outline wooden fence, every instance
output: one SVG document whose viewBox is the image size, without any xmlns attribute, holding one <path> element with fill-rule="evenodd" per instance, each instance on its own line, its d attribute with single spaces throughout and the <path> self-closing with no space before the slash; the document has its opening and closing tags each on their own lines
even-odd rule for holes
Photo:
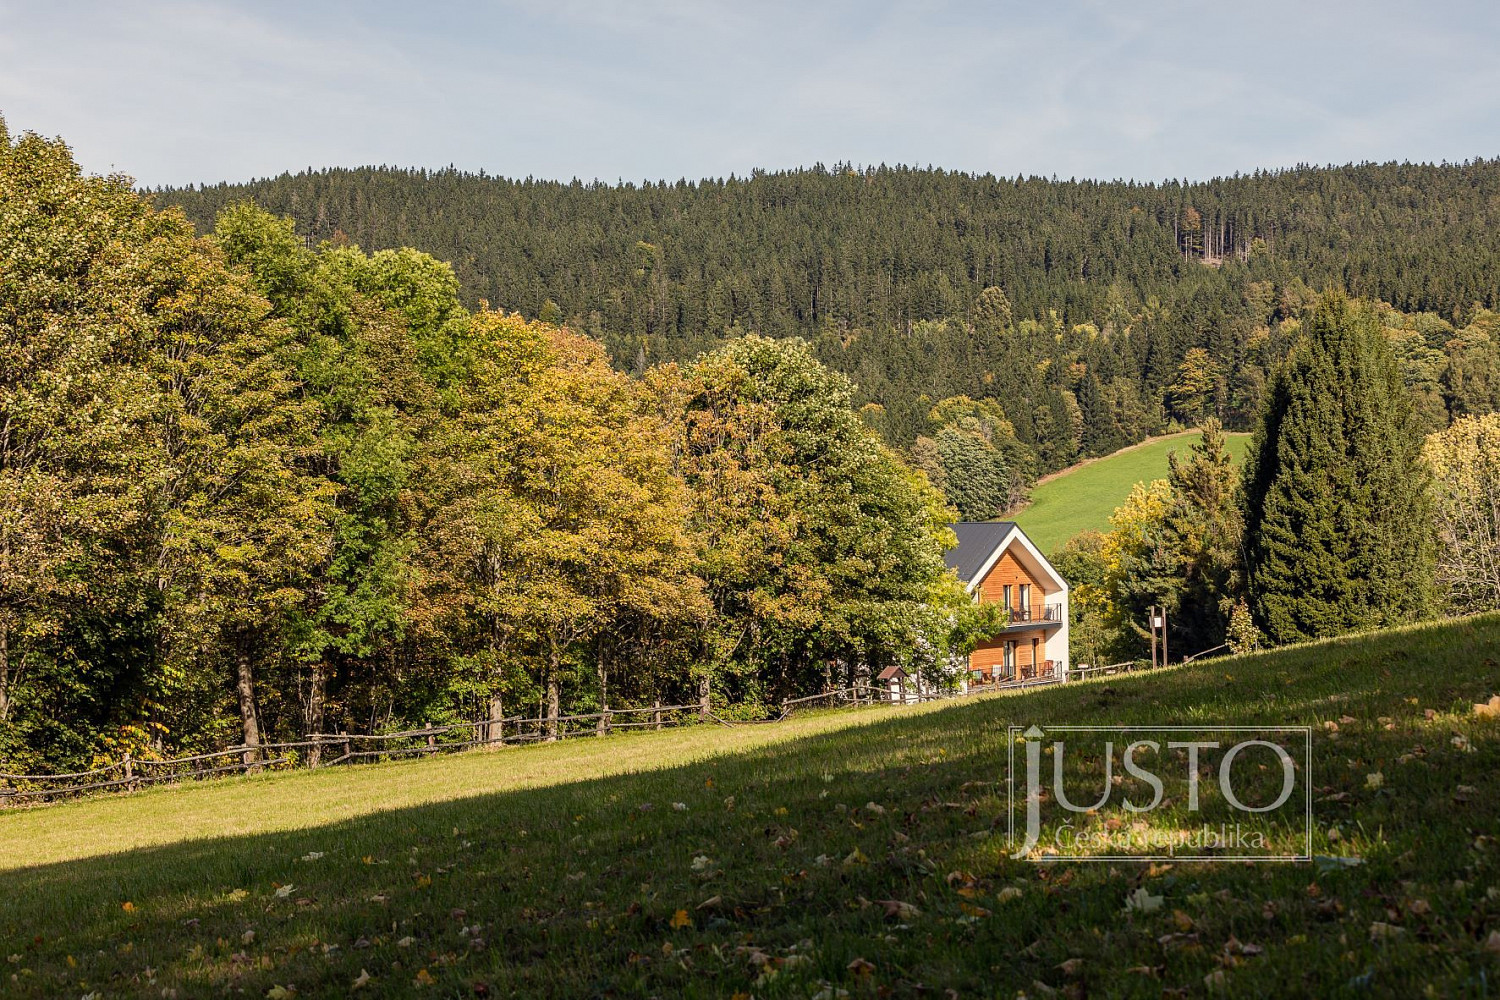
<svg viewBox="0 0 1500 1000">
<path fill-rule="evenodd" d="M 487 747 L 525 744 L 642 729 L 655 729 L 719 721 L 711 715 L 705 721 L 699 705 L 655 705 L 643 708 L 615 709 L 600 713 L 568 715 L 555 719 L 518 717 L 436 726 L 384 734 L 312 733 L 296 741 L 232 747 L 203 754 L 167 759 L 138 758 L 126 753 L 119 761 L 88 771 L 47 775 L 0 773 L 0 806 L 49 800 L 104 790 L 129 791 L 154 785 L 201 779 L 234 773 L 325 767 Z"/>
<path fill-rule="evenodd" d="M 0 807 L 47 801 L 99 791 L 131 791 L 155 785 L 206 779 L 227 774 L 338 766 L 487 747 L 512 746 L 629 731 L 704 724 L 730 726 L 749 724 L 745 721 L 727 721 L 695 704 L 613 709 L 604 712 L 562 716 L 556 719 L 519 717 L 435 726 L 386 734 L 312 733 L 296 741 L 232 747 L 207 753 L 171 759 L 134 758 L 128 752 L 118 761 L 89 771 L 48 775 L 0 774 Z M 781 702 L 780 714 L 757 723 L 776 723 L 807 707 L 886 706 L 901 704 L 879 683 L 851 686 Z M 960 697 L 957 693 L 919 692 L 907 691 L 905 704 Z"/>
</svg>

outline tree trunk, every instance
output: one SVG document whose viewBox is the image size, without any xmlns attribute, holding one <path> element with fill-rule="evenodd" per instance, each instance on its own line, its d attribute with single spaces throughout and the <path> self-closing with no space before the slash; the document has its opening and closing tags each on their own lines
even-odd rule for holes
<svg viewBox="0 0 1500 1000">
<path fill-rule="evenodd" d="M 488 701 L 488 720 L 484 730 L 486 743 L 491 746 L 500 747 L 504 746 L 504 705 L 501 685 L 503 680 L 503 669 L 501 665 L 503 643 L 498 625 L 492 619 L 490 627 L 489 647 L 492 663 L 491 668 L 494 672 L 492 679 L 493 686 Z"/>
<path fill-rule="evenodd" d="M 9 659 L 9 623 L 0 617 L 0 722 L 7 721 L 10 705 L 9 684 L 10 680 Z"/>
<path fill-rule="evenodd" d="M 560 657 L 558 647 L 555 640 L 550 645 L 546 685 L 546 742 L 556 741 L 559 734 L 560 699 Z"/>
<path fill-rule="evenodd" d="M 315 737 L 322 734 L 324 725 L 327 667 L 323 660 L 319 659 L 312 664 L 309 688 L 308 703 L 306 708 L 305 719 L 308 734 Z M 310 753 L 310 763 L 314 768 L 321 763 L 321 744 L 316 739 Z"/>
<path fill-rule="evenodd" d="M 608 731 L 610 719 L 608 704 L 608 673 L 606 660 L 601 650 L 598 656 L 597 668 L 600 687 L 600 715 L 597 725 L 596 734 L 602 736 Z"/>
<path fill-rule="evenodd" d="M 503 729 L 503 697 L 497 689 L 491 695 L 489 699 L 488 722 L 486 729 L 486 740 L 495 745 L 503 745 L 504 734 Z"/>
<path fill-rule="evenodd" d="M 704 674 L 700 679 L 699 688 L 700 718 L 705 722 L 709 719 L 710 713 L 711 680 L 708 674 Z"/>
<path fill-rule="evenodd" d="M 244 746 L 257 749 L 261 743 L 261 736 L 257 717 L 253 683 L 253 675 L 248 638 L 242 636 L 237 642 L 235 651 L 236 665 L 236 689 L 242 722 Z M 257 750 L 251 749 L 245 752 L 245 763 L 250 763 L 257 759 Z"/>
</svg>

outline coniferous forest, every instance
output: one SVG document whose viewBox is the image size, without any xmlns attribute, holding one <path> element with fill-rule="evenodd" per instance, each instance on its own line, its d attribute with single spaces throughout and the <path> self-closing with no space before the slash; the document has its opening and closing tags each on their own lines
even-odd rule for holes
<svg viewBox="0 0 1500 1000">
<path fill-rule="evenodd" d="M 1251 427 L 1271 369 L 1292 339 L 1280 329 L 1329 287 L 1390 306 L 1408 381 L 1419 388 L 1428 425 L 1444 426 L 1451 415 L 1495 408 L 1489 385 L 1496 360 L 1492 310 L 1500 303 L 1500 159 L 1451 165 L 1369 164 L 1263 172 L 1197 183 L 1148 184 L 983 176 L 899 167 L 810 169 L 697 182 L 616 185 L 510 180 L 449 170 L 339 169 L 157 193 L 206 231 L 222 208 L 248 197 L 273 214 L 290 216 L 309 241 L 347 240 L 369 250 L 413 245 L 453 264 L 464 300 L 568 325 L 607 345 L 616 367 L 637 372 L 662 361 L 683 360 L 738 334 L 806 338 L 822 362 L 852 377 L 867 419 L 900 448 L 942 430 L 930 417 L 933 404 L 955 396 L 1005 400 L 1004 415 L 1039 473 L 1212 414 L 1234 430 Z"/>
<path fill-rule="evenodd" d="M 331 731 L 374 733 L 423 724 L 687 703 L 757 718 L 778 701 L 900 665 L 933 684 L 953 683 L 950 659 L 999 627 L 1000 611 L 971 603 L 943 561 L 952 518 L 991 519 L 1023 503 L 1034 477 L 1163 431 L 1203 426 L 1201 442 L 1123 504 L 1108 535 L 1074 539 L 1055 559 L 1073 586 L 1074 660 L 1140 655 L 1145 607 L 1171 607 L 1175 649 L 1245 648 L 1495 606 L 1493 452 L 1500 400 L 1500 161 L 1286 170 L 1200 184 L 1149 185 L 997 178 L 908 169 L 818 169 L 693 184 L 591 186 L 389 170 L 335 170 L 144 196 L 125 177 L 86 177 L 61 142 L 7 134 L 0 125 L 0 756 L 11 770 L 65 769 L 124 751 L 151 756 Z M 1223 428 L 1257 430 L 1244 482 L 1225 454 Z"/>
</svg>

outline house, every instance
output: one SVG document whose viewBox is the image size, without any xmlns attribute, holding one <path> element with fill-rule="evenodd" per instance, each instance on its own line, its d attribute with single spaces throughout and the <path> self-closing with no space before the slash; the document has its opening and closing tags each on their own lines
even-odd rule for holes
<svg viewBox="0 0 1500 1000">
<path fill-rule="evenodd" d="M 1000 604 L 1009 610 L 1008 623 L 998 634 L 980 643 L 967 659 L 966 670 L 970 686 L 1037 679 L 1066 679 L 1069 647 L 1069 586 L 1017 524 L 1002 522 L 962 522 L 951 525 L 959 541 L 944 557 L 976 602 Z"/>
</svg>

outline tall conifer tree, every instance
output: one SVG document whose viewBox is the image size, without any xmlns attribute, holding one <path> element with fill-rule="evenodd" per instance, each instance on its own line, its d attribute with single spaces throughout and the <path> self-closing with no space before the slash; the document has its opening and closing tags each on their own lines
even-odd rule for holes
<svg viewBox="0 0 1500 1000">
<path fill-rule="evenodd" d="M 1271 379 L 1246 469 L 1244 499 L 1247 577 L 1253 613 L 1275 642 L 1288 642 L 1411 621 L 1430 611 L 1434 571 L 1434 547 L 1427 472 L 1421 458 L 1422 438 L 1401 373 L 1374 317 L 1335 292 L 1321 300 L 1292 354 Z"/>
</svg>

